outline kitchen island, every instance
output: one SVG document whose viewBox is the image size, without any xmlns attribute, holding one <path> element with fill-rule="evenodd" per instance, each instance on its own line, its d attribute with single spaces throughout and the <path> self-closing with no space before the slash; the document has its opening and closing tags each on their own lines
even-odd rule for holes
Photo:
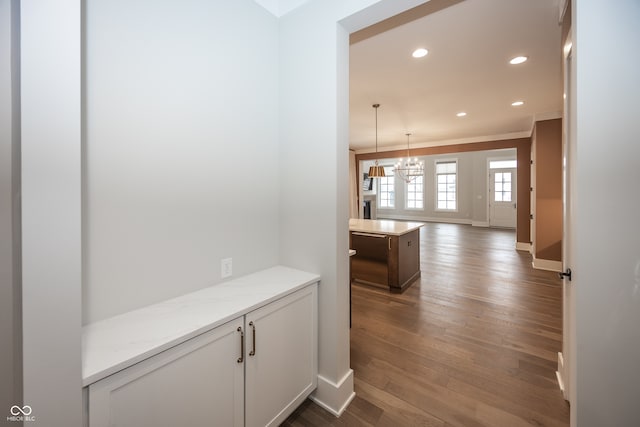
<svg viewBox="0 0 640 427">
<path fill-rule="evenodd" d="M 420 277 L 420 249 L 419 230 L 424 224 L 420 222 L 411 222 L 388 220 L 349 219 L 350 238 L 350 248 L 355 249 L 357 253 L 351 259 L 351 280 L 357 282 L 385 288 L 393 292 L 402 292 Z"/>
</svg>

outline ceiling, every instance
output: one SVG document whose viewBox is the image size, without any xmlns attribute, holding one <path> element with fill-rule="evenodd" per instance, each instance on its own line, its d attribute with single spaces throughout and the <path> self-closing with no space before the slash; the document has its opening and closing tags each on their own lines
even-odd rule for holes
<svg viewBox="0 0 640 427">
<path fill-rule="evenodd" d="M 378 146 L 383 150 L 406 147 L 406 133 L 411 132 L 411 147 L 442 145 L 456 143 L 529 136 L 534 119 L 558 118 L 562 109 L 561 33 L 558 0 L 431 0 L 432 5 L 440 4 L 439 8 L 424 9 L 417 20 L 405 13 L 404 21 L 411 21 L 382 32 L 392 24 L 383 22 L 353 35 L 350 50 L 350 147 L 358 152 L 370 152 L 375 150 L 375 111 L 371 104 L 378 103 Z M 412 58 L 412 52 L 419 47 L 429 49 L 429 55 L 419 59 Z M 519 65 L 509 65 L 509 59 L 520 55 L 528 57 L 528 61 Z M 524 105 L 514 108 L 511 103 L 518 100 L 524 101 Z M 462 111 L 468 113 L 464 118 L 455 115 Z"/>
</svg>

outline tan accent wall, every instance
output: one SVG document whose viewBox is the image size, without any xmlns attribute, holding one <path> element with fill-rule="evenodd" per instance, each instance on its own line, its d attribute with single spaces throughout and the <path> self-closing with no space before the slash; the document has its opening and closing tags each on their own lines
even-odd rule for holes
<svg viewBox="0 0 640 427">
<path fill-rule="evenodd" d="M 534 136 L 535 162 L 534 166 L 536 170 L 534 183 L 536 196 L 534 217 L 535 221 L 535 258 L 554 261 L 562 261 L 562 235 L 563 231 L 562 206 L 562 119 L 557 119 L 536 122 Z"/>
<path fill-rule="evenodd" d="M 531 138 L 518 138 L 512 139 L 460 144 L 433 147 L 411 148 L 411 154 L 417 156 L 444 154 L 501 149 L 516 148 L 518 165 L 517 172 L 517 223 L 516 228 L 517 242 L 526 243 L 531 242 L 530 229 L 530 193 L 529 189 L 531 184 L 530 170 L 531 154 Z M 405 157 L 406 150 L 395 150 L 375 153 L 356 154 L 356 164 L 363 160 L 399 158 Z"/>
</svg>

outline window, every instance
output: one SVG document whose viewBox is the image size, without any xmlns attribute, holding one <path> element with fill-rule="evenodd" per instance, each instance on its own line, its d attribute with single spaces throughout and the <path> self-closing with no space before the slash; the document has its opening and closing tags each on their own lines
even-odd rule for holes
<svg viewBox="0 0 640 427">
<path fill-rule="evenodd" d="M 379 192 L 378 201 L 378 207 L 383 208 L 389 208 L 391 209 L 395 207 L 395 194 L 394 190 L 395 184 L 393 168 L 390 166 L 385 166 L 384 168 L 386 177 L 377 179 L 379 180 L 378 188 Z"/>
<path fill-rule="evenodd" d="M 453 160 L 454 161 L 440 161 L 436 162 L 436 175 L 437 195 L 436 206 L 437 210 L 457 210 L 457 204 L 456 198 L 457 190 L 457 161 Z"/>
<path fill-rule="evenodd" d="M 423 209 L 423 176 L 416 176 L 412 181 L 407 184 L 406 209 Z"/>
<path fill-rule="evenodd" d="M 495 178 L 494 201 L 499 202 L 512 202 L 512 172 L 495 172 Z"/>
<path fill-rule="evenodd" d="M 516 168 L 517 166 L 517 161 L 515 160 L 493 160 L 488 163 L 490 164 L 489 165 L 490 169 L 497 169 Z"/>
</svg>

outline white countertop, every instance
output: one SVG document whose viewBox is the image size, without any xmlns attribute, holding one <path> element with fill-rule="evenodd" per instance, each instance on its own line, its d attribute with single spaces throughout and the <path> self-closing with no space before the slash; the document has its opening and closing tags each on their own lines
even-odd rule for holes
<svg viewBox="0 0 640 427">
<path fill-rule="evenodd" d="M 282 266 L 277 266 L 272 268 L 225 282 L 169 300 L 86 325 L 82 332 L 82 383 L 84 387 L 134 364 L 245 314 L 257 308 L 320 280 L 320 276 Z"/>
<path fill-rule="evenodd" d="M 399 236 L 418 229 L 425 224 L 421 222 L 411 222 L 388 220 L 349 219 L 349 231 L 378 234 L 392 235 Z"/>
</svg>

